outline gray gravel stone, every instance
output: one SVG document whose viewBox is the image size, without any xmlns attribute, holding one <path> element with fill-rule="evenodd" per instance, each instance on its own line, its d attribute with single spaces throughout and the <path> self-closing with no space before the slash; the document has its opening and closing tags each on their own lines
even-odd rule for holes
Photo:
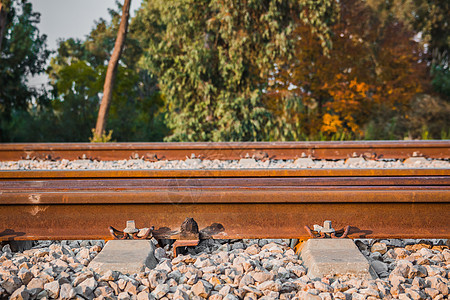
<svg viewBox="0 0 450 300">
<path fill-rule="evenodd" d="M 150 285 L 152 288 L 156 288 L 159 285 L 164 283 L 167 279 L 167 273 L 163 271 L 153 270 L 151 270 L 148 276 L 148 278 Z"/>
<path fill-rule="evenodd" d="M 19 277 L 13 275 L 9 277 L 1 283 L 2 288 L 9 294 L 11 294 L 23 284 L 19 278 Z M 3 251 L 5 251 L 5 247 L 4 246 Z"/>
<path fill-rule="evenodd" d="M 167 258 L 166 251 L 162 248 L 156 248 L 154 254 L 155 257 L 158 261 L 159 262 L 163 259 Z"/>
<path fill-rule="evenodd" d="M 388 264 L 387 264 L 383 262 L 378 260 L 375 260 L 371 262 L 371 265 L 375 271 L 378 275 L 387 274 L 388 270 Z"/>
<path fill-rule="evenodd" d="M 34 276 L 28 269 L 22 268 L 21 268 L 18 273 L 18 276 L 21 280 L 24 285 L 27 285 L 34 277 Z"/>
<path fill-rule="evenodd" d="M 93 294 L 94 291 L 98 284 L 94 277 L 89 277 L 83 281 L 77 286 L 77 294 L 85 295 L 89 295 Z M 79 292 L 78 291 L 81 291 L 81 293 Z"/>
<path fill-rule="evenodd" d="M 239 300 L 239 298 L 234 295 L 230 294 L 228 294 L 222 299 L 225 300 Z"/>
<path fill-rule="evenodd" d="M 169 291 L 169 286 L 166 284 L 158 284 L 154 290 L 153 290 L 152 294 L 156 299 L 160 299 L 166 295 Z"/>
<path fill-rule="evenodd" d="M 193 250 L 190 254 L 171 259 L 170 249 L 161 248 L 169 256 L 161 258 L 155 269 L 146 269 L 140 273 L 126 275 L 116 272 L 98 274 L 81 264 L 76 257 L 83 249 L 87 249 L 84 253 L 89 253 L 89 262 L 100 250 L 96 242 L 78 242 L 76 248 L 71 247 L 69 242 L 38 242 L 35 248 L 18 253 L 4 252 L 0 259 L 0 298 L 20 297 L 25 298 L 27 292 L 30 299 L 48 299 L 56 292 L 48 287 L 59 285 L 59 296 L 64 299 L 103 298 L 184 300 L 209 298 L 218 300 L 229 299 L 280 299 L 284 300 L 305 299 L 375 299 L 405 298 L 412 299 L 444 299 L 448 298 L 450 252 L 443 246 L 438 247 L 423 241 L 408 241 L 409 249 L 397 247 L 408 244 L 402 240 L 385 240 L 379 241 L 361 240 L 357 243 L 367 256 L 377 273 L 386 275 L 376 280 L 359 280 L 344 276 L 317 280 L 312 280 L 306 275 L 306 270 L 293 251 L 287 247 L 288 240 L 235 240 L 234 241 L 204 242 L 202 247 Z M 378 242 L 386 245 L 387 251 L 383 254 L 372 249 Z M 17 287 L 10 293 L 2 286 L 15 283 Z M 238 243 L 238 247 L 233 247 L 233 243 Z"/>
<path fill-rule="evenodd" d="M 10 298 L 10 300 L 27 300 L 30 298 L 30 294 L 29 293 L 26 289 L 26 287 L 27 286 L 23 285 L 22 286 L 14 291 Z"/>
<path fill-rule="evenodd" d="M 188 294 L 184 291 L 180 289 L 177 289 L 174 294 L 173 297 L 174 300 L 189 300 L 189 298 Z"/>
</svg>

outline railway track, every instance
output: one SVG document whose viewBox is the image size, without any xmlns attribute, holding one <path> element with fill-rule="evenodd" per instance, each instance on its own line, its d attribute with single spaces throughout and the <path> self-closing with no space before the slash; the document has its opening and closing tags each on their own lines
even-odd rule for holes
<svg viewBox="0 0 450 300">
<path fill-rule="evenodd" d="M 0 171 L 0 240 L 55 239 L 110 239 L 108 227 L 123 228 L 127 220 L 134 220 L 139 228 L 154 226 L 153 235 L 158 238 L 180 239 L 180 226 L 187 216 L 194 219 L 199 224 L 200 238 L 232 239 L 237 238 L 309 238 L 309 232 L 305 227 L 331 220 L 335 229 L 343 229 L 349 226 L 348 238 L 450 238 L 448 222 L 450 218 L 450 169 L 357 169 L 347 168 L 342 169 L 270 169 L 216 170 L 98 170 L 76 171 L 60 170 Z M 340 159 L 356 155 L 374 159 L 389 158 L 401 159 L 415 155 L 445 159 L 450 157 L 450 143 L 446 141 L 426 142 L 275 143 L 131 144 L 51 144 L 21 145 L 17 144 L 3 145 L 0 149 L 0 160 L 50 156 L 54 159 L 76 159 L 84 156 L 104 160 L 140 157 L 146 159 L 177 159 L 190 157 L 193 152 L 197 158 L 234 159 L 249 156 L 258 159 L 290 159 L 305 156 L 321 159 Z"/>
<path fill-rule="evenodd" d="M 258 159 L 293 159 L 304 156 L 316 159 L 343 159 L 354 156 L 361 156 L 371 159 L 403 159 L 417 155 L 432 158 L 450 158 L 450 152 L 449 141 L 355 141 L 353 142 L 244 142 L 222 143 L 95 143 L 75 143 L 65 144 L 61 143 L 27 144 L 3 144 L 0 148 L 0 161 L 27 159 L 66 159 L 73 160 L 82 158 L 102 160 L 114 160 L 134 158 L 141 158 L 153 160 L 171 160 L 186 159 L 194 154 L 196 158 L 205 159 L 238 159 L 249 156 Z"/>
</svg>

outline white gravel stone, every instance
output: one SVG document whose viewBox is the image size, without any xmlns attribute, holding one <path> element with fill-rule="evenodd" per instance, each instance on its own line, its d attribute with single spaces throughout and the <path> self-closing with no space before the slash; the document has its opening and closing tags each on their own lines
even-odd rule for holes
<svg viewBox="0 0 450 300">
<path fill-rule="evenodd" d="M 261 283 L 266 281 L 271 280 L 275 277 L 274 276 L 272 273 L 265 271 L 267 272 L 256 272 L 252 274 L 252 276 L 256 281 Z"/>
<path fill-rule="evenodd" d="M 104 275 L 99 278 L 100 281 L 113 281 L 118 279 L 119 273 L 115 271 L 109 270 L 107 271 L 106 271 Z"/>
<path fill-rule="evenodd" d="M 74 288 L 69 284 L 63 284 L 62 286 L 61 284 L 59 295 L 61 299 L 70 299 L 74 298 L 76 294 Z"/>
<path fill-rule="evenodd" d="M 152 294 L 156 299 L 160 299 L 166 295 L 169 291 L 169 286 L 166 284 L 160 284 L 153 290 Z"/>
<path fill-rule="evenodd" d="M 130 295 L 126 292 L 123 292 L 119 293 L 119 294 L 117 298 L 119 300 L 131 300 L 131 299 Z"/>
<path fill-rule="evenodd" d="M 192 286 L 192 290 L 195 295 L 198 296 L 205 298 L 207 298 L 209 295 L 213 287 L 210 283 L 204 280 L 199 280 L 197 283 Z"/>
<path fill-rule="evenodd" d="M 59 294 L 60 286 L 58 281 L 54 281 L 44 284 L 44 288 L 47 292 L 49 296 L 49 297 L 56 298 L 60 295 Z"/>
<path fill-rule="evenodd" d="M 385 254 L 387 251 L 387 245 L 384 243 L 376 243 L 371 247 L 371 251 L 373 252 L 377 252 L 381 254 Z"/>
<path fill-rule="evenodd" d="M 305 159 L 308 161 L 301 161 L 302 159 L 296 161 L 292 160 L 269 160 L 263 161 L 250 158 L 246 158 L 239 160 L 204 160 L 196 159 L 164 161 L 151 162 L 140 159 L 109 161 L 72 160 L 74 161 L 64 160 L 51 161 L 45 160 L 36 160 L 6 161 L 0 162 L 0 170 L 45 170 L 68 169 L 72 170 L 101 169 L 207 169 L 242 169 L 255 168 L 276 169 L 283 168 L 296 169 L 347 168 L 446 168 L 450 168 L 450 164 L 449 160 L 428 159 L 422 159 L 420 163 L 409 164 L 399 160 L 367 160 L 356 158 L 356 161 L 352 158 L 346 162 L 344 160 L 330 161 Z M 395 246 L 403 246 L 398 244 Z M 86 244 L 81 246 L 88 246 Z"/>
</svg>

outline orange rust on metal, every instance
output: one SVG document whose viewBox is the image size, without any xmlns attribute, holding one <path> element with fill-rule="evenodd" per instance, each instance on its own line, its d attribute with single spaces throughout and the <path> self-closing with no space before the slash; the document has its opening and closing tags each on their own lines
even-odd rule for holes
<svg viewBox="0 0 450 300">
<path fill-rule="evenodd" d="M 371 170 L 357 169 L 321 169 L 319 170 L 221 170 L 213 171 L 193 170 L 180 170 L 171 172 L 157 171 L 0 171 L 0 201 L 4 204 L 110 204 L 114 203 L 129 204 L 148 203 L 150 198 L 152 203 L 230 203 L 261 203 L 308 202 L 436 202 L 447 201 L 450 187 L 450 170 L 440 169 L 375 169 Z"/>
<path fill-rule="evenodd" d="M 450 216 L 450 202 L 440 203 L 263 203 L 251 204 L 245 203 L 169 204 L 138 204 L 134 205 L 118 204 L 103 205 L 99 204 L 81 205 L 1 205 L 0 240 L 58 239 L 110 239 L 108 224 L 118 227 L 130 218 L 143 225 L 156 224 L 153 236 L 158 239 L 177 238 L 180 224 L 187 215 L 194 217 L 198 222 L 200 230 L 200 238 L 204 237 L 203 232 L 213 224 L 220 224 L 221 231 L 209 232 L 208 237 L 221 239 L 248 238 L 309 238 L 309 234 L 304 228 L 304 224 L 320 224 L 326 219 L 331 219 L 337 228 L 341 228 L 350 223 L 348 238 L 450 238 L 450 234 L 447 221 Z"/>
<path fill-rule="evenodd" d="M 110 239 L 108 226 L 119 228 L 128 220 L 135 220 L 140 228 L 154 226 L 152 233 L 156 238 L 180 238 L 180 225 L 188 216 L 196 220 L 200 231 L 200 238 L 309 238 L 308 232 L 304 229 L 305 225 L 320 224 L 325 220 L 331 220 L 335 229 L 349 225 L 348 238 L 450 238 L 450 229 L 444 220 L 450 219 L 450 171 L 443 169 L 344 169 L 325 170 L 243 170 L 113 171 L 0 171 L 0 240 L 53 239 Z"/>
<path fill-rule="evenodd" d="M 417 153 L 425 157 L 446 159 L 450 157 L 450 141 L 446 140 L 438 141 L 357 141 L 335 142 L 241 142 L 219 143 L 93 143 L 72 143 L 2 144 L 0 148 L 0 161 L 17 160 L 28 158 L 43 159 L 48 156 L 54 159 L 67 159 L 74 160 L 84 157 L 102 160 L 111 160 L 135 158 L 142 158 L 150 160 L 171 160 L 184 159 L 194 154 L 197 158 L 206 159 L 238 159 L 248 156 L 258 159 L 294 159 L 305 155 L 317 159 L 345 159 L 354 155 L 361 156 L 371 159 L 402 159 L 410 157 Z"/>
<path fill-rule="evenodd" d="M 98 178 L 104 179 L 121 178 L 167 178 L 171 179 L 180 178 L 249 178 L 272 177 L 282 177 L 283 181 L 287 177 L 363 177 L 372 176 L 376 177 L 387 176 L 403 177 L 408 176 L 450 176 L 450 169 L 430 169 L 426 168 L 384 169 L 333 168 L 329 169 L 216 169 L 218 170 L 210 169 L 203 170 L 195 169 L 178 169 L 156 170 L 36 170 L 18 171 L 14 170 L 0 171 L 0 180 L 12 180 L 30 178 L 44 179 L 42 178 L 59 179 Z"/>
</svg>

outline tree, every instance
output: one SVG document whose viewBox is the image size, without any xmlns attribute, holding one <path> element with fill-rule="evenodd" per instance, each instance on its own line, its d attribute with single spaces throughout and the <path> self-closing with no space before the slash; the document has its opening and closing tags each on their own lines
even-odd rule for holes
<svg viewBox="0 0 450 300">
<path fill-rule="evenodd" d="M 417 37 L 424 48 L 424 55 L 423 59 L 428 62 L 428 68 L 429 72 L 433 78 L 432 85 L 435 91 L 443 98 L 450 100 L 450 93 L 448 89 L 448 82 L 450 82 L 450 22 L 448 21 L 450 13 L 450 2 L 446 0 L 379 0 L 368 0 L 368 4 L 381 16 L 382 20 L 387 20 L 394 17 L 401 21 L 405 26 L 417 33 Z"/>
<path fill-rule="evenodd" d="M 251 141 L 269 139 L 273 119 L 271 113 L 263 103 L 262 96 L 274 65 L 282 57 L 289 57 L 293 51 L 292 33 L 295 27 L 295 18 L 301 18 L 321 41 L 325 49 L 329 40 L 328 26 L 336 16 L 336 4 L 333 0 L 307 1 L 284 0 L 280 1 L 258 0 L 243 1 L 229 0 L 197 1 L 170 1 L 157 0 L 144 2 L 144 7 L 135 18 L 140 19 L 143 39 L 147 42 L 146 55 L 142 64 L 158 77 L 161 89 L 167 100 L 167 124 L 172 130 L 172 135 L 166 140 L 175 141 Z"/>
<path fill-rule="evenodd" d="M 307 27 L 300 19 L 294 33 L 296 44 L 296 52 L 292 60 L 276 69 L 267 94 L 267 99 L 278 118 L 278 122 L 285 125 L 285 130 L 274 133 L 274 139 L 359 138 L 363 137 L 364 129 L 380 112 L 386 114 L 390 111 L 406 111 L 415 95 L 423 91 L 426 79 L 424 63 L 420 61 L 420 45 L 412 39 L 415 34 L 393 18 L 383 23 L 374 12 L 362 2 L 354 0 L 342 0 L 340 4 L 340 19 L 332 28 L 333 36 L 332 40 L 333 48 L 327 57 L 320 52 L 320 41 L 310 33 Z"/>
<path fill-rule="evenodd" d="M 94 135 L 93 139 L 101 140 L 102 135 L 104 135 L 105 131 L 106 120 L 111 102 L 114 83 L 116 77 L 117 67 L 124 45 L 127 32 L 129 15 L 129 11 L 131 3 L 131 0 L 125 0 L 122 10 L 122 17 L 115 44 L 114 49 L 109 62 L 104 85 L 103 91 L 103 95 L 99 111 Z"/>
<path fill-rule="evenodd" d="M 29 77 L 43 72 L 50 53 L 46 48 L 46 35 L 40 35 L 36 25 L 40 20 L 40 14 L 32 11 L 32 4 L 25 0 L 23 1 L 2 1 L 2 11 L 3 16 L 0 21 L 6 25 L 1 28 L 3 32 L 0 53 L 0 117 L 1 121 L 0 128 L 0 141 L 6 141 L 10 139 L 6 130 L 11 119 L 12 113 L 16 110 L 26 110 L 33 99 L 40 100 L 42 92 L 35 88 L 29 87 L 27 83 Z M 5 18 L 4 12 L 7 13 Z"/>
<path fill-rule="evenodd" d="M 11 1 L 9 0 L 1 0 L 0 3 L 0 50 L 1 52 L 2 44 L 7 22 L 7 17 L 10 9 L 11 3 Z"/>
<path fill-rule="evenodd" d="M 70 39 L 60 42 L 56 57 L 52 58 L 48 72 L 53 90 L 53 95 L 51 103 L 54 114 L 53 129 L 46 140 L 59 141 L 88 141 L 88 137 L 92 135 L 91 128 L 97 117 L 98 107 L 107 71 L 107 66 L 110 54 L 113 50 L 121 21 L 121 7 L 119 3 L 118 9 L 110 9 L 111 21 L 100 19 L 85 40 L 78 40 Z M 133 27 L 133 19 L 130 26 L 117 69 L 116 82 L 112 91 L 112 99 L 106 126 L 114 131 L 114 140 L 123 141 L 161 141 L 168 131 L 163 124 L 163 114 L 161 110 L 164 105 L 164 100 L 157 86 L 157 80 L 155 76 L 139 67 L 137 63 L 143 54 L 142 48 Z"/>
</svg>

